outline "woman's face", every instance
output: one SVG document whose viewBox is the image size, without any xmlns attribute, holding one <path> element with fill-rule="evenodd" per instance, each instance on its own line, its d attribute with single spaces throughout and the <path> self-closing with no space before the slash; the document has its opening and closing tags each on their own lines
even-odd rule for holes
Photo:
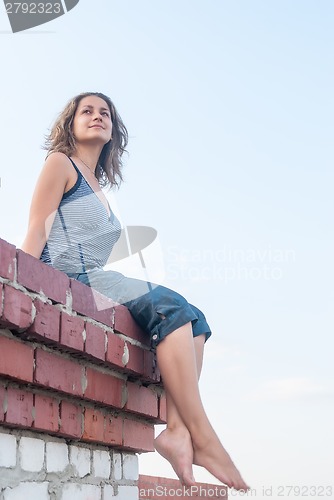
<svg viewBox="0 0 334 500">
<path fill-rule="evenodd" d="M 112 132 L 112 124 L 110 110 L 108 105 L 104 100 L 97 96 L 92 95 L 82 98 L 75 113 L 73 123 L 73 132 L 77 143 L 97 144 L 101 144 L 102 148 L 111 138 Z"/>
</svg>

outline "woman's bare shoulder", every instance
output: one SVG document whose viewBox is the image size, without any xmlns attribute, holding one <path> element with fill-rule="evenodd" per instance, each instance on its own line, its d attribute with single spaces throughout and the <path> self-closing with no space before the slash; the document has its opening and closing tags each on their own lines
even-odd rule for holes
<svg viewBox="0 0 334 500">
<path fill-rule="evenodd" d="M 52 187 L 52 186 L 59 189 L 65 189 L 65 187 L 69 181 L 72 175 L 72 170 L 74 170 L 69 159 L 65 154 L 59 152 L 55 152 L 49 154 L 46 159 L 43 167 L 40 173 L 39 179 L 39 183 L 46 184 Z"/>
<path fill-rule="evenodd" d="M 63 166 L 71 166 L 71 163 L 69 157 L 65 154 L 61 152 L 52 152 L 46 157 L 45 164 L 46 165 L 57 165 L 61 168 Z"/>
<path fill-rule="evenodd" d="M 67 180 L 71 175 L 73 170 L 74 170 L 70 160 L 64 153 L 58 152 L 51 152 L 47 157 L 44 164 L 41 175 L 53 177 L 56 176 L 60 176 Z"/>
</svg>

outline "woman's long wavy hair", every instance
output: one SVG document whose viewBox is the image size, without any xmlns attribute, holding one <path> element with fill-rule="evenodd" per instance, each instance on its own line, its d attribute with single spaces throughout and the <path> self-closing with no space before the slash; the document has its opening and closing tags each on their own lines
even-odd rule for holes
<svg viewBox="0 0 334 500">
<path fill-rule="evenodd" d="M 123 179 L 121 170 L 122 168 L 122 157 L 128 142 L 128 132 L 122 120 L 110 98 L 102 93 L 96 92 L 86 92 L 78 95 L 69 101 L 65 108 L 60 114 L 53 126 L 50 133 L 46 138 L 44 149 L 48 150 L 48 155 L 54 152 L 61 152 L 69 156 L 73 155 L 76 150 L 76 140 L 73 131 L 73 120 L 79 104 L 82 99 L 89 96 L 96 96 L 104 100 L 107 104 L 110 110 L 112 125 L 112 139 L 104 145 L 99 158 L 96 170 L 96 176 L 99 182 L 102 187 L 109 186 L 119 186 Z"/>
</svg>

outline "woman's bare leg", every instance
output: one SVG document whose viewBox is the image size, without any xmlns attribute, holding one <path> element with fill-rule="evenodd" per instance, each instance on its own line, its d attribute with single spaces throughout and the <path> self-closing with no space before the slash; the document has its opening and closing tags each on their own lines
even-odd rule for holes
<svg viewBox="0 0 334 500">
<path fill-rule="evenodd" d="M 181 417 L 170 394 L 166 391 L 167 423 L 167 427 L 155 440 L 155 448 L 161 455 L 169 461 L 180 480 L 182 484 L 189 486 L 196 483 L 193 475 L 192 466 L 194 458 L 193 455 L 193 447 L 190 434 Z M 194 344 L 196 361 L 197 377 L 199 379 L 202 367 L 205 336 L 204 334 L 194 338 Z"/>
<path fill-rule="evenodd" d="M 188 430 L 191 437 L 194 455 L 194 460 L 196 464 L 204 467 L 218 479 L 229 486 L 238 489 L 248 489 L 246 485 L 225 449 L 224 449 L 210 423 L 203 407 L 199 393 L 196 355 L 191 325 L 188 323 L 167 336 L 157 347 L 157 355 L 159 367 L 163 379 L 166 392 L 173 402 L 179 416 Z M 188 472 L 182 472 L 180 478 L 183 483 L 190 486 L 194 482 L 189 476 L 189 465 Z M 180 451 L 180 443 L 175 444 L 176 453 Z M 171 418 L 176 418 L 175 412 L 171 414 Z"/>
</svg>

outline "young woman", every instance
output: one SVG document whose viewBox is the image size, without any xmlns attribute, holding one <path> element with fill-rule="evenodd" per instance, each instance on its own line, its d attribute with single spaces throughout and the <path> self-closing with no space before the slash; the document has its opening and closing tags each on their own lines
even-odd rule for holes
<svg viewBox="0 0 334 500">
<path fill-rule="evenodd" d="M 126 277 L 119 273 L 103 269 L 120 234 L 120 224 L 111 211 L 101 187 L 107 185 L 118 185 L 122 179 L 121 168 L 121 158 L 127 144 L 127 131 L 111 100 L 102 93 L 83 93 L 72 99 L 54 124 L 47 142 L 48 156 L 36 186 L 31 205 L 28 230 L 22 249 L 37 258 L 96 289 L 115 301 L 126 305 L 134 318 L 150 336 L 156 351 L 167 399 L 167 427 L 155 440 L 156 450 L 171 463 L 182 484 L 190 486 L 195 484 L 192 468 L 192 464 L 203 466 L 219 480 L 232 488 L 243 490 L 248 488 L 217 436 L 209 421 L 201 402 L 198 385 L 202 364 L 204 343 L 211 334 L 203 313 L 189 303 L 180 295 L 165 287 Z"/>
</svg>

